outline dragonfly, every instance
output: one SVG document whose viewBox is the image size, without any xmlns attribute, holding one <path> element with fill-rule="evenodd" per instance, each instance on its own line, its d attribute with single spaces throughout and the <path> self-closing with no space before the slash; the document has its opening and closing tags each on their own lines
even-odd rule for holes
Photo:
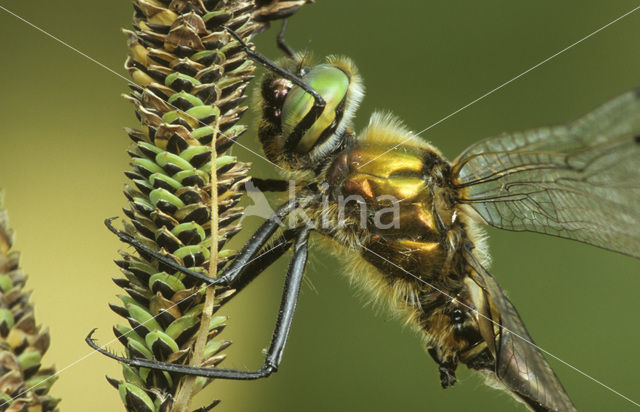
<svg viewBox="0 0 640 412">
<path fill-rule="evenodd" d="M 266 157 L 296 179 L 291 190 L 287 181 L 253 178 L 253 182 L 261 191 L 290 191 L 290 197 L 261 225 L 228 266 L 214 278 L 185 267 L 144 246 L 128 234 L 106 224 L 123 241 L 173 269 L 211 285 L 242 289 L 291 248 L 292 252 L 273 337 L 263 365 L 255 371 L 198 367 L 117 356 L 98 346 L 89 334 L 87 343 L 105 355 L 129 365 L 180 374 L 239 380 L 263 379 L 278 370 L 281 363 L 309 253 L 309 239 L 312 233 L 335 246 L 334 250 L 348 261 L 347 274 L 376 296 L 389 302 L 424 338 L 426 349 L 436 364 L 443 388 L 456 384 L 456 369 L 460 363 L 479 372 L 533 411 L 569 411 L 577 409 L 543 355 L 530 336 L 518 312 L 487 268 L 489 255 L 481 227 L 487 225 L 506 230 L 535 232 L 574 240 L 640 259 L 640 110 L 640 89 L 626 92 L 576 120 L 562 125 L 504 134 L 479 141 L 449 162 L 436 148 L 418 137 L 393 116 L 374 112 L 365 130 L 355 133 L 352 120 L 364 95 L 363 81 L 354 63 L 348 57 L 330 56 L 316 65 L 306 53 L 294 53 L 279 35 L 279 44 L 288 57 L 275 63 L 256 51 L 233 31 L 228 29 L 250 58 L 268 69 L 259 86 L 262 116 L 257 133 Z"/>
</svg>

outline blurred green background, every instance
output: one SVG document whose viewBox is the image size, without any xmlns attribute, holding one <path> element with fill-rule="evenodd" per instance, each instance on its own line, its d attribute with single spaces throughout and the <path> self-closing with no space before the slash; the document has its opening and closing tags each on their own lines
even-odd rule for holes
<svg viewBox="0 0 640 412">
<path fill-rule="evenodd" d="M 118 291 L 109 278 L 119 274 L 112 260 L 121 244 L 102 226 L 103 218 L 122 214 L 128 139 L 120 127 L 137 125 L 131 107 L 118 96 L 128 89 L 125 81 L 0 10 L 1 65 L 0 86 L 0 179 L 27 274 L 39 322 L 51 328 L 52 346 L 44 364 L 54 363 L 62 373 L 52 393 L 63 398 L 62 410 L 122 411 L 117 392 L 108 386 L 103 375 L 121 376 L 117 363 L 90 353 L 82 338 L 95 326 L 102 343 L 112 339 L 111 327 L 118 318 L 106 307 Z M 362 130 L 373 110 L 389 110 L 401 116 L 411 129 L 419 131 L 639 5 L 636 1 L 583 0 L 520 2 L 490 0 L 446 2 L 318 0 L 291 19 L 287 38 L 294 49 L 310 48 L 319 56 L 335 53 L 352 56 L 366 81 L 367 93 L 355 123 Z M 385 312 L 369 305 L 339 274 L 342 264 L 315 245 L 280 373 L 260 382 L 214 382 L 201 401 L 221 397 L 220 411 L 412 411 L 513 410 L 518 408 L 507 396 L 483 386 L 480 379 L 461 367 L 457 386 L 441 390 L 437 370 L 415 336 Z M 561 239 L 489 230 L 494 262 L 492 270 L 519 310 L 538 345 L 635 401 L 640 401 L 638 346 L 638 299 L 640 263 L 633 259 Z M 639 10 L 423 134 L 451 159 L 472 142 L 492 134 L 569 121 L 610 98 L 640 84 L 640 14 Z M 0 1 L 2 5 L 120 73 L 127 49 L 119 27 L 130 27 L 131 7 L 127 1 Z M 260 365 L 273 328 L 286 262 L 279 263 L 222 310 L 232 318 L 223 336 L 234 341 L 223 366 L 252 369 Z M 631 410 L 634 405 L 553 358 L 550 362 L 580 411 Z M 254 163 L 255 175 L 276 177 L 275 171 L 261 159 L 238 146 L 232 153 Z M 274 29 L 257 39 L 257 47 L 268 56 L 277 57 Z M 240 141 L 258 151 L 253 128 Z M 248 228 L 259 225 L 259 218 L 246 219 Z"/>
</svg>

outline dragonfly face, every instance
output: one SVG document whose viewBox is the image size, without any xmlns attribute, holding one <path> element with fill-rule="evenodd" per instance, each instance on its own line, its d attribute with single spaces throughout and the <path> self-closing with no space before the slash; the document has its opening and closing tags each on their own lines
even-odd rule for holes
<svg viewBox="0 0 640 412">
<path fill-rule="evenodd" d="M 311 168 L 329 153 L 334 152 L 343 142 L 342 136 L 345 132 L 363 95 L 363 87 L 357 70 L 350 60 L 345 58 L 328 57 L 326 63 L 309 67 L 309 58 L 303 55 L 298 55 L 295 60 L 287 59 L 282 62 L 284 68 L 304 81 L 324 99 L 325 106 L 314 111 L 314 98 L 299 87 L 294 85 L 291 80 L 281 77 L 274 73 L 268 73 L 263 80 L 261 88 L 262 108 L 262 119 L 259 125 L 258 135 L 268 159 L 287 169 L 298 170 Z"/>
</svg>

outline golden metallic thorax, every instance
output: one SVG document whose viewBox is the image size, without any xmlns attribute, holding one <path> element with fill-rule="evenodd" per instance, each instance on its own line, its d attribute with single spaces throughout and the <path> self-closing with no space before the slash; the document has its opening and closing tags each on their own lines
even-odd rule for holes
<svg viewBox="0 0 640 412">
<path fill-rule="evenodd" d="M 435 351 L 434 356 L 454 363 L 471 361 L 488 348 L 478 332 L 477 317 L 468 307 L 474 307 L 469 286 L 476 287 L 474 283 L 465 282 L 467 270 L 461 254 L 462 240 L 473 239 L 482 246 L 482 240 L 468 233 L 469 219 L 456 207 L 454 190 L 450 185 L 450 164 L 430 145 L 415 138 L 392 118 L 374 115 L 372 123 L 358 138 L 349 142 L 346 149 L 337 154 L 316 180 L 324 184 L 329 203 L 317 204 L 318 221 L 330 222 L 318 228 L 319 232 L 338 242 L 341 250 L 360 253 L 360 259 L 354 259 L 354 268 L 348 272 L 353 278 L 375 294 L 387 297 L 393 307 L 405 316 L 410 323 L 424 334 L 427 346 Z M 461 322 L 452 322 L 453 313 L 463 312 Z M 491 355 L 486 351 L 484 358 L 490 363 Z"/>
</svg>

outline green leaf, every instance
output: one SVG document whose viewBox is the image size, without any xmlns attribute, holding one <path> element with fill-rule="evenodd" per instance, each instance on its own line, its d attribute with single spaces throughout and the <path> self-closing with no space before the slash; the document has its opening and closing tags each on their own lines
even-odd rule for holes
<svg viewBox="0 0 640 412">
<path fill-rule="evenodd" d="M 152 400 L 148 394 L 144 390 L 133 384 L 125 382 L 119 385 L 119 390 L 123 403 L 127 406 L 133 407 L 136 412 L 155 412 L 156 409 Z M 130 402 L 133 405 L 129 405 Z"/>
<path fill-rule="evenodd" d="M 138 322 L 144 325 L 147 329 L 152 330 L 162 330 L 161 326 L 149 312 L 142 307 L 137 304 L 133 303 L 125 303 L 125 306 L 129 313 L 132 318 Z"/>
<path fill-rule="evenodd" d="M 11 278 L 7 275 L 5 274 L 0 274 L 0 290 L 5 293 L 12 289 L 13 287 L 13 282 Z"/>
<path fill-rule="evenodd" d="M 153 347 L 154 343 L 158 340 L 162 341 L 163 344 L 170 348 L 172 352 L 176 352 L 180 350 L 177 344 L 170 336 L 163 332 L 159 331 L 151 331 L 145 338 L 145 342 L 146 340 L 147 347 Z"/>
<path fill-rule="evenodd" d="M 141 141 L 142 142 L 138 142 L 137 145 L 144 148 L 148 151 L 153 152 L 157 154 L 158 154 L 164 151 L 163 150 L 155 145 L 147 142 Z"/>
<path fill-rule="evenodd" d="M 225 55 L 219 51 L 217 50 L 205 50 L 198 52 L 191 56 L 191 60 L 198 61 L 214 54 L 218 56 L 218 61 L 225 59 Z"/>
<path fill-rule="evenodd" d="M 196 231 L 200 241 L 204 240 L 206 237 L 205 231 L 202 226 L 195 222 L 186 222 L 188 223 L 183 223 L 176 226 L 170 232 L 176 236 L 185 231 Z"/>
<path fill-rule="evenodd" d="M 158 173 L 155 173 L 149 176 L 149 181 L 153 188 L 158 188 L 160 184 L 164 183 L 169 186 L 175 189 L 182 187 L 182 184 L 178 181 L 166 175 Z"/>
<path fill-rule="evenodd" d="M 137 303 L 134 299 L 127 295 L 118 295 L 118 297 L 122 302 L 125 306 L 125 307 L 129 304 L 137 305 Z"/>
<path fill-rule="evenodd" d="M 48 393 L 52 385 L 58 380 L 58 376 L 54 375 L 36 375 L 25 381 L 24 386 L 34 391 L 38 394 L 42 395 Z"/>
<path fill-rule="evenodd" d="M 149 282 L 149 287 L 152 291 L 156 290 L 156 282 L 162 282 L 175 293 L 175 292 L 186 289 L 185 288 L 184 284 L 177 278 L 164 272 L 160 272 L 155 274 L 150 277 Z"/>
<path fill-rule="evenodd" d="M 168 103 L 172 105 L 179 99 L 183 99 L 187 101 L 193 106 L 199 106 L 204 105 L 204 103 L 201 99 L 184 91 L 181 91 L 181 92 L 174 94 L 169 98 Z"/>
<path fill-rule="evenodd" d="M 126 382 L 134 384 L 134 385 L 142 387 L 146 386 L 145 381 L 138 373 L 135 369 L 128 365 L 123 363 L 122 365 L 123 371 L 123 376 Z M 145 368 L 140 368 L 143 369 Z"/>
<path fill-rule="evenodd" d="M 228 156 L 224 155 L 226 156 L 221 156 L 216 158 L 215 160 L 216 170 L 222 167 L 232 163 L 236 162 L 237 160 L 235 156 Z"/>
<path fill-rule="evenodd" d="M 150 174 L 155 173 L 166 174 L 163 169 L 159 166 L 153 161 L 149 159 L 143 158 L 133 158 L 132 161 L 133 165 L 145 170 Z"/>
<path fill-rule="evenodd" d="M 159 165 L 163 167 L 169 164 L 175 165 L 181 169 L 186 170 L 192 169 L 193 167 L 188 161 L 177 155 L 172 153 L 166 152 L 162 152 L 156 156 L 156 161 Z"/>
<path fill-rule="evenodd" d="M 202 154 L 205 153 L 210 153 L 211 149 L 207 146 L 191 146 L 184 150 L 180 153 L 180 157 L 190 162 L 192 158 L 196 155 Z"/>
<path fill-rule="evenodd" d="M 156 273 L 157 269 L 145 262 L 137 260 L 131 260 L 129 263 L 129 268 L 132 269 L 136 269 L 143 272 L 150 274 Z"/>
<path fill-rule="evenodd" d="M 136 340 L 142 344 L 144 344 L 144 339 L 140 336 L 138 335 L 136 331 L 131 328 L 124 326 L 120 325 L 116 325 L 115 328 L 118 332 L 124 336 L 127 340 L 131 339 Z"/>
<path fill-rule="evenodd" d="M 0 402 L 1 402 L 7 406 L 10 406 L 13 402 L 13 398 L 9 395 L 5 393 L 1 392 L 0 393 Z"/>
<path fill-rule="evenodd" d="M 206 359 L 214 355 L 221 350 L 229 346 L 230 342 L 223 340 L 212 340 L 208 342 L 207 341 L 203 355 L 203 358 Z"/>
<path fill-rule="evenodd" d="M 193 169 L 189 170 L 184 170 L 176 173 L 173 176 L 173 178 L 182 183 L 184 179 L 197 175 L 205 184 L 209 183 L 210 179 L 208 173 L 197 169 Z"/>
<path fill-rule="evenodd" d="M 248 59 L 245 62 L 233 70 L 227 73 L 228 74 L 233 74 L 241 72 L 250 68 L 253 66 L 253 62 Z"/>
<path fill-rule="evenodd" d="M 203 255 L 205 260 L 208 260 L 210 256 L 210 252 L 208 248 L 202 245 L 191 245 L 178 248 L 173 254 L 183 260 L 187 256 L 194 256 L 199 254 Z"/>
<path fill-rule="evenodd" d="M 225 324 L 229 317 L 225 316 L 216 316 L 211 318 L 209 325 L 209 330 L 212 330 L 221 326 Z"/>
<path fill-rule="evenodd" d="M 214 127 L 210 126 L 204 126 L 193 130 L 192 135 L 192 137 L 198 140 L 202 139 L 204 137 L 215 134 L 216 131 Z"/>
<path fill-rule="evenodd" d="M 38 351 L 29 351 L 23 353 L 17 357 L 18 361 L 24 371 L 25 370 L 37 366 L 40 364 L 42 357 L 41 353 Z"/>
<path fill-rule="evenodd" d="M 162 201 L 167 202 L 179 209 L 185 206 L 183 202 L 179 198 L 168 191 L 164 189 L 160 188 L 154 190 L 150 192 L 149 197 L 153 205 L 157 206 L 158 203 Z"/>
<path fill-rule="evenodd" d="M 193 326 L 198 323 L 198 318 L 192 314 L 187 316 L 183 316 L 175 320 L 166 328 L 165 333 L 173 339 L 175 339 L 187 329 Z"/>
<path fill-rule="evenodd" d="M 220 115 L 219 109 L 214 106 L 204 105 L 202 106 L 197 106 L 190 109 L 186 111 L 186 115 L 187 114 L 199 120 L 207 119 L 207 122 L 211 122 Z"/>
<path fill-rule="evenodd" d="M 143 343 L 137 341 L 131 338 L 128 342 L 127 346 L 131 348 L 128 349 L 136 351 L 143 355 L 146 359 L 152 360 L 154 359 L 153 354 L 149 348 Z"/>
<path fill-rule="evenodd" d="M 152 190 L 153 190 L 153 186 L 148 182 L 145 180 L 137 179 L 135 179 L 132 181 L 136 183 L 136 185 L 147 188 L 149 191 Z"/>
<path fill-rule="evenodd" d="M 166 77 L 165 81 L 165 85 L 170 87 L 172 83 L 179 79 L 184 81 L 188 81 L 190 83 L 194 86 L 198 86 L 202 84 L 201 83 L 200 81 L 192 77 L 182 73 L 176 72 L 174 72 Z"/>
<path fill-rule="evenodd" d="M 3 336 L 7 336 L 7 335 L 14 325 L 15 321 L 14 317 L 12 313 L 9 309 L 4 309 L 0 309 L 0 332 Z"/>
<path fill-rule="evenodd" d="M 220 258 L 224 258 L 232 256 L 236 254 L 237 252 L 236 250 L 230 249 L 224 249 L 218 252 L 218 257 Z"/>
</svg>

